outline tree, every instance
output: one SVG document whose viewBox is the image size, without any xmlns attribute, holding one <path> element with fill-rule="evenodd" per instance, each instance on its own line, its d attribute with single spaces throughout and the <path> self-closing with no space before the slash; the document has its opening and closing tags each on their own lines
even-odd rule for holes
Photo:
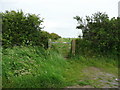
<svg viewBox="0 0 120 90">
<path fill-rule="evenodd" d="M 2 43 L 3 47 L 11 47 L 17 45 L 17 46 L 26 45 L 33 45 L 44 46 L 46 45 L 45 40 L 47 43 L 48 39 L 47 38 L 43 39 L 44 36 L 42 35 L 41 31 L 42 27 L 41 25 L 43 21 L 43 17 L 42 20 L 38 15 L 32 14 L 24 14 L 22 10 L 18 11 L 7 11 L 4 13 L 0 13 L 1 14 L 2 14 L 3 23 L 2 24 L 2 34 L 3 38 L 2 39 Z"/>
<path fill-rule="evenodd" d="M 111 19 L 109 19 L 108 15 L 104 13 L 98 12 L 94 14 L 90 17 L 91 16 L 86 16 L 86 19 L 85 19 L 83 19 L 78 16 L 77 16 L 73 18 L 77 20 L 79 25 L 75 28 L 80 29 L 82 29 L 83 35 L 84 40 L 86 40 L 90 41 L 92 45 L 90 46 L 92 47 L 96 50 L 103 53 L 104 51 L 104 53 L 118 50 L 118 43 L 119 41 L 118 34 L 120 34 L 120 18 L 115 19 L 114 17 Z M 86 23 L 85 25 L 84 20 L 86 21 Z"/>
<path fill-rule="evenodd" d="M 62 37 L 60 36 L 59 35 L 55 33 L 51 33 L 50 36 L 51 34 L 51 39 L 56 40 Z"/>
</svg>

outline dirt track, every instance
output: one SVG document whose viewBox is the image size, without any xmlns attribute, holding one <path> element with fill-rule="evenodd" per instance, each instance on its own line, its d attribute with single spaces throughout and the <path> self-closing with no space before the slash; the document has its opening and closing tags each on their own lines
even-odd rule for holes
<svg viewBox="0 0 120 90">
<path fill-rule="evenodd" d="M 103 71 L 98 68 L 94 67 L 91 67 L 84 69 L 83 72 L 86 78 L 86 80 L 84 77 L 84 80 L 79 80 L 82 81 L 89 80 L 87 81 L 91 80 L 94 81 L 89 84 L 91 85 L 79 86 L 81 85 L 69 86 L 66 88 L 118 88 L 119 87 L 118 80 L 118 76 L 116 76 L 112 74 L 104 72 L 101 72 Z"/>
</svg>

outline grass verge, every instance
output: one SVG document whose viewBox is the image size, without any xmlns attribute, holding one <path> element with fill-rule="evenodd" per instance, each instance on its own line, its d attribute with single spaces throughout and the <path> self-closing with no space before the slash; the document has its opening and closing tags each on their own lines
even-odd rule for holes
<svg viewBox="0 0 120 90">
<path fill-rule="evenodd" d="M 114 74 L 115 75 L 119 74 L 118 73 L 117 68 L 118 70 L 117 64 L 117 60 L 112 59 L 114 58 L 102 57 L 94 57 L 90 58 L 82 56 L 77 56 L 70 58 L 66 60 L 59 52 L 59 51 L 54 48 L 52 49 L 44 50 L 43 48 L 39 47 L 12 47 L 14 48 L 3 49 L 3 53 L 2 70 L 3 88 L 60 88 L 78 84 L 82 86 L 85 85 L 92 85 L 97 82 L 97 81 L 89 80 L 89 76 L 87 72 L 85 73 L 83 72 L 85 68 L 92 67 L 96 67 L 101 69 L 102 71 Z"/>
</svg>

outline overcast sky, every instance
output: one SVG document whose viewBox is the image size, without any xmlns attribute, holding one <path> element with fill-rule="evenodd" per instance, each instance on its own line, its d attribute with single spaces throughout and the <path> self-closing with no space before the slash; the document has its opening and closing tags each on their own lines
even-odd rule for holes
<svg viewBox="0 0 120 90">
<path fill-rule="evenodd" d="M 0 0 L 0 11 L 3 12 L 6 10 L 14 10 L 16 11 L 21 9 L 26 13 L 37 14 L 35 15 L 40 14 L 40 17 L 45 18 L 44 21 L 44 26 L 45 26 L 44 30 L 49 32 L 51 33 L 53 32 L 58 34 L 63 37 L 77 37 L 81 32 L 80 30 L 76 29 L 77 21 L 73 19 L 74 16 L 79 15 L 81 17 L 85 17 L 87 15 L 92 16 L 90 15 L 98 11 L 102 12 L 106 12 L 109 16 L 110 17 L 117 17 L 118 15 L 118 1 L 120 0 Z"/>
</svg>

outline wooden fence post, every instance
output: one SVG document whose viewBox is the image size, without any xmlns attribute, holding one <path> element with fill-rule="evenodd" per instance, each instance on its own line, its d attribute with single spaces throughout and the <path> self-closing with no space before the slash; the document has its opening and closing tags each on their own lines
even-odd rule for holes
<svg viewBox="0 0 120 90">
<path fill-rule="evenodd" d="M 76 41 L 74 40 L 72 40 L 72 54 L 75 55 L 75 47 Z"/>
<path fill-rule="evenodd" d="M 48 48 L 51 48 L 51 39 L 49 39 L 48 42 Z"/>
</svg>

